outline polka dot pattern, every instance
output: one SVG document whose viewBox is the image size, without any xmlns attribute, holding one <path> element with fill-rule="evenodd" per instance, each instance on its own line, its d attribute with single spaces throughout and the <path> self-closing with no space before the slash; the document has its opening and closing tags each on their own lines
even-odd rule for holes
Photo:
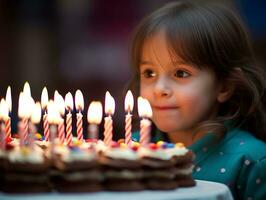
<svg viewBox="0 0 266 200">
<path fill-rule="evenodd" d="M 260 184 L 261 182 L 261 181 L 258 177 L 256 180 L 256 184 Z"/>
<path fill-rule="evenodd" d="M 249 160 L 245 160 L 244 164 L 245 162 L 245 165 L 249 165 L 250 163 L 250 161 Z"/>
<path fill-rule="evenodd" d="M 226 171 L 226 169 L 225 168 L 221 168 L 220 171 L 221 173 L 225 173 Z"/>
<path fill-rule="evenodd" d="M 201 171 L 201 167 L 197 166 L 196 169 L 197 172 L 200 172 Z"/>
</svg>

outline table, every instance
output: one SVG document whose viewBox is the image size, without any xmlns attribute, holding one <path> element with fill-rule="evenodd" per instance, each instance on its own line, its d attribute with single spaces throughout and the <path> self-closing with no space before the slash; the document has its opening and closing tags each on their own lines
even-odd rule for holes
<svg viewBox="0 0 266 200">
<path fill-rule="evenodd" d="M 86 193 L 75 194 L 77 193 L 60 194 L 55 192 L 50 193 L 34 194 L 6 194 L 0 193 L 0 199 L 3 200 L 46 200 L 50 199 L 55 200 L 68 200 L 72 199 L 79 200 L 121 200 L 119 199 L 126 200 L 176 200 L 180 199 L 185 200 L 233 200 L 232 194 L 229 189 L 226 185 L 220 183 L 198 180 L 196 180 L 197 184 L 195 187 L 185 188 L 179 188 L 175 190 L 165 191 L 152 191 L 148 190 L 137 192 L 110 192 Z"/>
</svg>

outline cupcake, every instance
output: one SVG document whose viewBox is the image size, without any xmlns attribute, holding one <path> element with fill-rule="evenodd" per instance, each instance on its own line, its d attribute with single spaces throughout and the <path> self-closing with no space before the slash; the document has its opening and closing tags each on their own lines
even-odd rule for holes
<svg viewBox="0 0 266 200">
<path fill-rule="evenodd" d="M 42 149 L 35 145 L 31 148 L 25 146 L 21 147 L 17 145 L 12 147 L 14 148 L 9 148 L 6 154 L 6 159 L 7 163 L 5 169 L 4 180 L 5 178 L 5 184 L 2 191 L 9 193 L 31 193 L 50 192 L 51 188 L 48 175 L 49 163 L 46 158 Z"/>
<path fill-rule="evenodd" d="M 192 174 L 194 166 L 193 161 L 195 157 L 195 154 L 190 150 L 185 147 L 184 144 L 180 143 L 174 144 L 169 143 L 168 142 L 167 147 L 169 147 L 164 150 L 170 155 L 175 167 L 175 179 L 179 187 L 188 187 L 195 186 L 196 184 L 195 180 L 192 178 Z"/>
<path fill-rule="evenodd" d="M 103 184 L 105 189 L 111 191 L 138 191 L 144 189 L 143 184 L 141 182 L 142 176 L 143 174 L 141 168 L 141 163 L 139 162 L 137 152 L 136 153 L 137 148 L 135 147 L 131 148 L 123 143 L 119 144 L 120 143 L 113 142 L 111 146 L 104 148 L 100 148 L 101 150 L 99 153 L 99 160 L 102 167 L 103 172 L 104 176 L 104 180 Z"/>
<path fill-rule="evenodd" d="M 147 146 L 143 146 L 139 148 L 138 153 L 142 167 L 144 170 L 143 181 L 147 189 L 156 190 L 167 190 L 174 189 L 178 187 L 178 185 L 175 179 L 175 168 L 174 164 L 171 159 L 171 156 L 167 153 L 163 147 L 153 143 L 152 143 Z"/>
<path fill-rule="evenodd" d="M 56 190 L 60 192 L 94 192 L 102 190 L 101 182 L 102 180 L 102 175 L 100 172 L 97 160 L 97 155 L 94 147 L 84 148 L 79 147 L 81 146 L 76 146 L 70 147 L 62 145 L 57 145 L 55 148 L 55 155 L 53 159 L 53 168 L 51 171 L 51 179 L 53 183 Z"/>
</svg>

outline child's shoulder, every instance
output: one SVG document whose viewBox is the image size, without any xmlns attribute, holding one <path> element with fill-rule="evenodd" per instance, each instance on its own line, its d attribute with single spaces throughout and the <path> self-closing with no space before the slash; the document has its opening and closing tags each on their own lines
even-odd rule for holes
<svg viewBox="0 0 266 200">
<path fill-rule="evenodd" d="M 236 128 L 234 128 L 227 133 L 223 141 L 224 141 L 224 148 L 225 146 L 227 152 L 230 153 L 244 154 L 254 159 L 255 160 L 259 160 L 266 157 L 266 144 L 264 141 L 260 140 L 250 133 L 250 132 Z"/>
</svg>

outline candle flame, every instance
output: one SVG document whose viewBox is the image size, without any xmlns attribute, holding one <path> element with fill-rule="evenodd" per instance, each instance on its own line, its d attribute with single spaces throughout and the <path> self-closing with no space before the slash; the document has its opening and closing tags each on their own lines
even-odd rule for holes
<svg viewBox="0 0 266 200">
<path fill-rule="evenodd" d="M 48 104 L 48 92 L 46 87 L 44 87 L 42 91 L 41 98 L 41 103 L 42 109 L 46 109 Z"/>
<path fill-rule="evenodd" d="M 108 91 L 107 90 L 105 97 L 105 113 L 109 115 L 113 115 L 115 110 L 115 101 L 113 97 L 112 97 Z"/>
<path fill-rule="evenodd" d="M 132 92 L 129 90 L 126 95 L 125 99 L 125 103 L 124 105 L 125 111 L 129 113 L 130 112 L 132 112 L 134 104 L 134 100 Z"/>
<path fill-rule="evenodd" d="M 20 92 L 19 99 L 18 110 L 18 114 L 19 118 L 24 118 L 25 116 L 25 106 L 24 108 L 25 100 L 24 93 L 22 92 Z"/>
<path fill-rule="evenodd" d="M 31 96 L 27 96 L 24 92 L 20 92 L 19 98 L 18 113 L 18 114 L 20 118 L 24 118 L 29 119 L 31 116 L 32 112 L 32 108 L 35 103 L 32 97 Z"/>
<path fill-rule="evenodd" d="M 6 94 L 6 101 L 8 105 L 9 111 L 10 113 L 12 110 L 12 103 L 11 92 L 11 88 L 12 87 L 8 86 Z"/>
<path fill-rule="evenodd" d="M 77 90 L 75 94 L 75 103 L 76 109 L 80 111 L 84 109 L 84 100 L 82 92 L 79 90 Z"/>
<path fill-rule="evenodd" d="M 65 112 L 65 103 L 63 97 L 57 92 L 59 91 L 55 91 L 54 100 L 55 103 L 58 109 L 61 116 L 64 116 Z"/>
<path fill-rule="evenodd" d="M 9 106 L 7 102 L 6 102 L 4 98 L 2 98 L 0 102 L 0 120 L 2 120 L 6 121 L 8 118 L 9 110 Z"/>
<path fill-rule="evenodd" d="M 60 123 L 61 119 L 60 115 L 59 110 L 55 102 L 51 100 L 48 103 L 47 109 L 48 113 L 48 122 L 51 124 L 56 124 L 58 125 Z"/>
<path fill-rule="evenodd" d="M 148 100 L 144 98 L 140 97 L 138 97 L 138 113 L 140 117 L 151 118 L 152 116 L 152 109 Z"/>
<path fill-rule="evenodd" d="M 23 91 L 24 95 L 30 97 L 31 95 L 31 91 L 30 86 L 28 82 L 25 82 L 23 89 Z"/>
<path fill-rule="evenodd" d="M 73 98 L 71 93 L 69 92 L 68 92 L 65 97 L 65 106 L 68 111 L 74 110 L 73 109 Z"/>
<path fill-rule="evenodd" d="M 36 102 L 33 106 L 32 111 L 31 120 L 34 124 L 38 124 L 40 122 L 41 118 L 41 106 L 40 102 Z"/>
<path fill-rule="evenodd" d="M 103 110 L 101 102 L 97 101 L 93 101 L 89 106 L 87 114 L 87 119 L 88 123 L 93 124 L 100 124 L 102 120 Z"/>
</svg>

